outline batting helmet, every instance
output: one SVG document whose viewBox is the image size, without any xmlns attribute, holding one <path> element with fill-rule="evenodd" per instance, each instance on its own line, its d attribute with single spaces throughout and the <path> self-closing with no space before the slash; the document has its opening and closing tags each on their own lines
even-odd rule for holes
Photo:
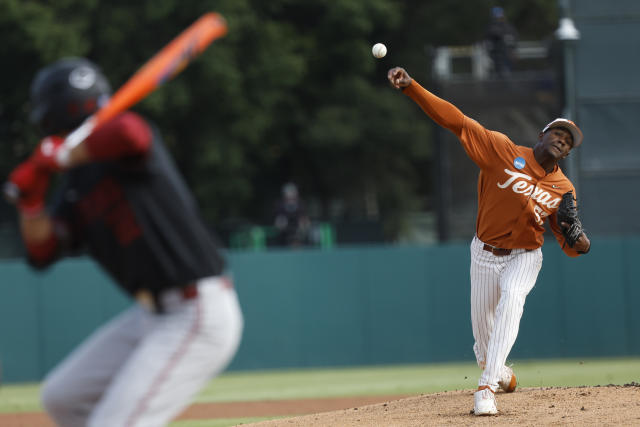
<svg viewBox="0 0 640 427">
<path fill-rule="evenodd" d="M 31 110 L 30 119 L 47 135 L 57 134 L 70 131 L 78 126 L 89 116 L 100 108 L 109 98 L 111 91 L 109 83 L 99 68 L 89 60 L 82 58 L 64 58 L 53 63 L 40 70 L 36 75 L 32 83 L 30 93 Z"/>
</svg>

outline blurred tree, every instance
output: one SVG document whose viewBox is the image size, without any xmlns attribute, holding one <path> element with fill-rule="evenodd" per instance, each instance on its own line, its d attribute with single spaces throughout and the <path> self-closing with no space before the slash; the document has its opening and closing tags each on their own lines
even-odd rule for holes
<svg viewBox="0 0 640 427">
<path fill-rule="evenodd" d="M 215 10 L 226 16 L 230 33 L 212 46 L 180 75 L 134 108 L 157 122 L 180 167 L 198 197 L 208 221 L 215 225 L 225 218 L 240 218 L 254 222 L 266 221 L 266 215 L 283 182 L 294 180 L 307 196 L 313 195 L 320 203 L 322 213 L 329 216 L 332 200 L 342 201 L 346 218 L 382 217 L 390 240 L 400 233 L 407 211 L 429 208 L 423 201 L 430 192 L 430 125 L 415 106 L 387 87 L 386 71 L 394 65 L 405 65 L 416 77 L 428 82 L 430 65 L 427 53 L 429 45 L 470 43 L 478 38 L 487 20 L 491 1 L 345 0 L 330 2 L 322 0 L 147 0 L 139 1 L 59 0 L 55 2 L 15 0 L 0 1 L 1 53 L 3 60 L 0 83 L 0 175 L 6 176 L 14 165 L 28 154 L 39 138 L 27 121 L 29 84 L 36 70 L 60 56 L 86 56 L 100 65 L 116 89 L 152 55 L 205 11 Z M 513 22 L 529 22 L 527 16 L 551 16 L 554 0 L 535 0 L 526 6 L 504 7 Z M 375 60 L 369 50 L 376 41 L 386 42 L 390 52 L 383 60 Z"/>
</svg>

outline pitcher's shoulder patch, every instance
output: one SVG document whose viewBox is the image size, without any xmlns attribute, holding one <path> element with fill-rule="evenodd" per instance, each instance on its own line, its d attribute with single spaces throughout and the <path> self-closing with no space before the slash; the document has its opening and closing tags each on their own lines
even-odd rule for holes
<svg viewBox="0 0 640 427">
<path fill-rule="evenodd" d="M 522 157 L 518 157 L 514 159 L 513 163 L 515 168 L 519 170 L 524 168 L 526 164 L 526 162 L 524 158 Z"/>
</svg>

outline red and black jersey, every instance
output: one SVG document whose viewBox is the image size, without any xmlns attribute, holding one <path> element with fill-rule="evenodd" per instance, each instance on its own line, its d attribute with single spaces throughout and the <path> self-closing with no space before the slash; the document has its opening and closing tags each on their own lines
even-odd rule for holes
<svg viewBox="0 0 640 427">
<path fill-rule="evenodd" d="M 68 235 L 65 239 L 71 249 L 83 248 L 131 295 L 141 288 L 156 292 L 166 288 L 183 287 L 197 279 L 221 274 L 225 267 L 225 262 L 211 232 L 201 218 L 195 200 L 162 143 L 157 131 L 151 129 L 143 119 L 132 113 L 124 113 L 87 140 L 89 150 L 96 161 L 70 170 L 66 173 L 52 213 L 54 220 L 62 224 Z"/>
</svg>

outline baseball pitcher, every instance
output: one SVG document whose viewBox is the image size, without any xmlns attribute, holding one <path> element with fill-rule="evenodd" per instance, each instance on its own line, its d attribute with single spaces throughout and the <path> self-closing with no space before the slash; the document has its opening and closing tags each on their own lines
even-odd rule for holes
<svg viewBox="0 0 640 427">
<path fill-rule="evenodd" d="M 95 64 L 83 58 L 66 58 L 47 66 L 36 75 L 31 88 L 31 118 L 46 135 L 30 157 L 12 172 L 5 192 L 16 195 L 22 235 L 31 265 L 41 269 L 69 254 L 85 251 L 137 302 L 95 332 L 46 377 L 42 389 L 42 404 L 57 425 L 65 427 L 164 426 L 180 413 L 194 395 L 214 376 L 223 370 L 234 355 L 240 340 L 243 320 L 235 292 L 225 273 L 225 261 L 200 216 L 195 201 L 162 144 L 158 130 L 134 112 L 124 112 L 97 129 L 83 143 L 59 156 L 64 137 L 98 109 L 110 95 L 110 88 L 106 78 Z M 53 174 L 61 174 L 62 182 L 50 207 L 45 208 L 45 197 Z"/>
<path fill-rule="evenodd" d="M 480 168 L 478 183 L 478 212 L 475 235 L 471 243 L 471 319 L 475 342 L 473 347 L 478 364 L 483 371 L 474 398 L 474 414 L 479 415 L 497 414 L 495 394 L 499 388 L 507 392 L 515 391 L 517 381 L 511 368 L 505 366 L 506 359 L 516 339 L 526 297 L 534 285 L 541 267 L 544 225 L 547 220 L 557 240 L 566 254 L 572 257 L 587 253 L 591 243 L 583 231 L 577 212 L 574 187 L 561 170 L 557 163 L 582 143 L 582 131 L 570 120 L 559 118 L 546 125 L 539 134 L 537 144 L 532 148 L 516 145 L 504 134 L 486 129 L 476 121 L 466 116 L 455 106 L 424 89 L 401 67 L 389 69 L 388 78 L 393 87 L 401 90 L 414 101 L 438 124 L 454 133 L 460 141 L 467 154 Z"/>
</svg>

